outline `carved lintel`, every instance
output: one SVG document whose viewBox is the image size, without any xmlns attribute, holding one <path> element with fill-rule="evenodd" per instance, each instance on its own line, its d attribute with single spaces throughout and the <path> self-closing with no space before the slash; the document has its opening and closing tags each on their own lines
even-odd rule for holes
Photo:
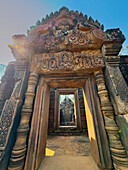
<svg viewBox="0 0 128 170">
<path fill-rule="evenodd" d="M 64 52 L 54 53 L 50 53 L 52 54 L 47 53 L 39 54 L 38 56 L 38 54 L 33 57 L 33 61 L 37 67 L 38 72 L 42 72 L 43 73 L 48 72 L 46 73 L 53 72 L 51 73 L 56 72 L 64 71 L 69 72 L 74 71 L 74 72 L 83 70 L 87 71 L 87 69 L 94 70 L 98 68 L 103 68 L 104 66 L 103 58 L 101 55 L 101 54 L 100 50 L 96 50 L 92 51 L 84 51 L 75 53 L 63 51 Z"/>
<path fill-rule="evenodd" d="M 104 116 L 105 126 L 105 128 L 108 134 L 109 142 L 110 149 L 113 162 L 114 168 L 118 170 L 120 169 L 122 170 L 127 168 L 128 166 L 128 156 L 122 143 L 119 134 L 119 129 L 115 121 L 114 116 L 114 111 L 111 103 L 108 96 L 108 92 L 105 85 L 104 76 L 102 71 L 98 71 L 94 72 L 94 73 L 96 80 L 96 82 L 98 90 L 99 97 L 101 102 L 101 109 Z"/>
</svg>

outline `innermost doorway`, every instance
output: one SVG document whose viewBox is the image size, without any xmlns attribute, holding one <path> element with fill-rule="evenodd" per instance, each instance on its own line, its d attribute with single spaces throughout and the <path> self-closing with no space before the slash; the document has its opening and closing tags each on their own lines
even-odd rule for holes
<svg viewBox="0 0 128 170">
<path fill-rule="evenodd" d="M 54 131 L 59 130 L 59 131 L 63 129 L 65 132 L 65 129 L 69 129 L 74 128 L 80 130 L 81 130 L 81 119 L 79 103 L 78 92 L 78 88 L 58 88 L 55 92 L 54 103 L 55 101 L 54 110 Z"/>
<path fill-rule="evenodd" d="M 64 94 L 60 95 L 60 101 L 59 106 L 60 110 L 59 108 L 60 114 L 60 125 L 61 127 L 65 127 L 72 126 L 77 127 L 76 112 L 76 108 L 74 98 L 74 94 L 62 95 Z"/>
</svg>

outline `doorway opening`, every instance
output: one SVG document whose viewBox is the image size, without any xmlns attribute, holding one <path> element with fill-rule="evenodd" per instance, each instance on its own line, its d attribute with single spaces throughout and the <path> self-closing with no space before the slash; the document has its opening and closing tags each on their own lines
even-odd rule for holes
<svg viewBox="0 0 128 170">
<path fill-rule="evenodd" d="M 61 94 L 60 97 L 59 105 L 60 119 L 60 127 L 66 127 L 70 126 L 77 127 L 76 112 L 76 108 L 74 98 L 74 94 L 70 94 L 66 95 Z"/>
<path fill-rule="evenodd" d="M 82 88 L 51 88 L 50 91 L 50 101 L 48 127 L 48 134 L 67 135 L 75 135 L 83 133 L 87 133 L 87 126 L 85 114 L 85 109 L 84 104 L 83 93 Z M 66 116 L 67 114 L 67 118 Z"/>
</svg>

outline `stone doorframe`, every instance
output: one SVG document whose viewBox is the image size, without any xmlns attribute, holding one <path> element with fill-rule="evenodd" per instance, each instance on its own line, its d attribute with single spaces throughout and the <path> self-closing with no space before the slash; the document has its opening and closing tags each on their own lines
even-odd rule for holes
<svg viewBox="0 0 128 170">
<path fill-rule="evenodd" d="M 39 85 L 37 87 L 36 97 L 35 99 L 34 110 L 31 125 L 30 133 L 28 143 L 28 147 L 27 154 L 25 162 L 25 166 L 24 169 L 27 170 L 31 169 L 32 170 L 38 169 L 42 160 L 45 156 L 45 150 L 47 137 L 48 119 L 49 102 L 50 96 L 49 97 L 50 88 L 63 88 L 83 88 L 84 94 L 86 116 L 87 120 L 89 137 L 90 143 L 90 147 L 92 156 L 98 167 L 102 169 L 111 169 L 112 167 L 111 159 L 108 144 L 108 142 L 104 126 L 104 123 L 102 115 L 100 108 L 100 104 L 99 99 L 97 93 L 94 88 L 95 84 L 94 75 L 92 74 L 93 75 L 84 76 L 82 82 L 79 78 L 75 80 L 71 79 L 65 77 L 65 81 L 58 80 L 60 79 L 58 78 L 54 79 L 54 81 L 49 79 L 49 78 L 41 76 Z M 86 91 L 89 87 L 90 89 L 90 93 L 88 90 Z M 86 83 L 90 81 L 90 84 Z M 87 93 L 89 92 L 89 96 Z M 88 107 L 87 105 L 88 102 Z"/>
<path fill-rule="evenodd" d="M 84 94 L 85 109 L 90 143 L 91 153 L 93 158 L 97 165 L 101 169 L 111 169 L 113 168 L 111 160 L 112 155 L 113 164 L 115 169 L 119 169 L 121 167 L 127 167 L 127 155 L 125 149 L 122 144 L 119 135 L 119 129 L 114 119 L 114 111 L 112 105 L 108 96 L 108 92 L 106 88 L 105 83 L 104 76 L 102 70 L 100 69 L 91 74 L 86 75 L 82 75 L 82 80 L 79 76 L 76 78 L 72 77 L 65 77 L 63 80 L 58 77 L 53 78 L 45 76 L 41 76 L 39 84 L 37 84 L 38 73 L 31 73 L 29 77 L 28 86 L 27 91 L 25 95 L 25 101 L 22 110 L 21 115 L 22 115 L 18 129 L 17 134 L 17 138 L 12 153 L 10 160 L 10 165 L 8 169 L 13 169 L 13 167 L 21 169 L 24 167 L 25 170 L 34 170 L 39 168 L 41 162 L 45 155 L 45 151 L 47 136 L 48 118 L 49 104 L 50 92 L 50 88 L 83 88 Z M 27 134 L 29 129 L 29 125 L 31 114 L 32 118 L 30 132 L 28 142 L 27 139 Z M 32 111 L 32 108 L 34 96 L 35 94 L 36 96 L 34 107 L 34 111 Z M 108 139 L 107 140 L 106 131 L 108 135 Z M 28 143 L 28 147 L 26 146 L 26 142 Z M 111 153 L 111 157 L 109 149 L 110 147 Z M 27 147 L 27 153 L 25 152 Z M 24 159 L 25 161 L 25 167 L 24 164 Z M 37 85 L 37 90 L 35 89 Z"/>
<path fill-rule="evenodd" d="M 39 74 L 32 72 L 29 77 L 28 86 L 27 91 L 25 95 L 25 101 L 22 110 L 20 123 L 17 132 L 17 138 L 11 154 L 9 169 L 19 168 L 20 169 L 29 170 L 29 169 L 34 170 L 39 168 L 41 162 L 45 155 L 45 150 L 47 137 L 48 119 L 49 108 L 50 88 L 83 88 L 83 93 L 85 105 L 86 119 L 87 119 L 88 129 L 90 144 L 91 153 L 93 158 L 97 165 L 101 169 L 113 169 L 111 158 L 112 157 L 114 168 L 116 169 L 127 166 L 127 157 L 125 149 L 122 144 L 119 135 L 119 129 L 114 119 L 114 111 L 112 105 L 108 96 L 108 92 L 105 85 L 104 75 L 101 69 L 95 71 L 91 74 L 86 74 L 81 77 L 78 75 L 74 79 L 74 75 L 66 76 L 62 79 L 58 76 L 55 75 L 50 77 L 45 75 L 40 76 L 39 85 L 37 82 Z M 27 136 L 29 129 L 29 124 L 31 115 L 32 117 L 30 132 L 28 139 Z M 34 112 L 32 109 L 35 94 L 36 96 L 34 107 Z M 108 139 L 107 140 L 106 131 L 108 135 Z M 111 157 L 110 154 L 109 147 L 111 151 Z M 27 153 L 25 152 L 27 147 Z M 25 165 L 23 164 L 25 159 Z M 26 142 L 28 144 L 26 147 Z"/>
<path fill-rule="evenodd" d="M 119 129 L 115 121 L 113 108 L 105 84 L 104 76 L 102 71 L 103 67 L 107 70 L 113 90 L 116 90 L 115 85 L 119 81 L 112 78 L 119 69 L 114 66 L 113 68 L 109 67 L 113 61 L 117 62 L 119 52 L 125 39 L 122 33 L 119 29 L 111 29 L 104 31 L 102 26 L 101 26 L 96 19 L 95 23 L 91 16 L 89 19 L 81 13 L 70 11 L 67 8 L 63 7 L 58 12 L 52 13 L 43 20 L 41 24 L 37 26 L 29 32 L 27 36 L 23 35 L 13 35 L 13 44 L 9 45 L 17 61 L 26 60 L 30 65 L 30 73 L 27 91 L 25 95 L 25 100 L 21 112 L 21 117 L 19 126 L 17 130 L 17 138 L 11 154 L 9 168 L 7 169 L 16 169 L 20 170 L 23 169 L 30 170 L 38 169 L 41 159 L 44 155 L 45 147 L 46 143 L 48 119 L 49 91 L 50 88 L 79 88 L 83 87 L 86 113 L 91 150 L 92 155 L 97 165 L 102 169 L 112 169 L 112 167 L 109 149 L 110 147 L 114 168 L 117 169 L 122 169 L 128 166 L 128 157 L 124 147 L 119 136 Z M 38 77 L 39 74 L 43 76 L 42 80 L 36 89 Z M 120 99 L 118 100 L 119 97 L 115 91 L 114 92 L 115 100 L 119 106 Z M 34 95 L 36 95 L 35 105 L 33 110 Z M 41 132 L 41 128 L 45 128 L 45 131 Z M 27 168 L 32 166 L 31 161 L 34 165 L 33 168 Z M 30 129 L 29 140 L 27 140 L 29 131 Z M 33 158 L 33 152 L 37 153 Z M 44 146 L 40 145 L 42 140 Z M 33 148 L 32 153 L 28 152 Z M 54 76 L 58 74 L 58 79 Z M 33 121 L 37 117 L 37 122 Z M 29 146 L 25 146 L 27 142 Z M 19 90 L 19 83 L 18 85 L 18 92 Z M 25 152 L 28 147 L 27 153 Z M 25 161 L 25 168 L 24 165 L 24 159 Z M 67 74 L 70 77 L 66 77 Z M 120 112 L 119 107 L 117 108 Z M 29 126 L 31 122 L 31 127 Z"/>
<path fill-rule="evenodd" d="M 78 93 L 78 89 L 76 88 L 68 88 L 64 89 L 63 88 L 55 90 L 55 103 L 54 118 L 54 131 L 59 128 L 60 124 L 60 120 L 59 107 L 59 99 L 60 101 L 59 97 L 61 94 L 65 95 L 70 94 L 74 94 L 75 104 L 77 119 L 77 124 L 76 128 L 80 130 L 81 130 L 81 124 L 80 109 L 79 104 Z"/>
</svg>

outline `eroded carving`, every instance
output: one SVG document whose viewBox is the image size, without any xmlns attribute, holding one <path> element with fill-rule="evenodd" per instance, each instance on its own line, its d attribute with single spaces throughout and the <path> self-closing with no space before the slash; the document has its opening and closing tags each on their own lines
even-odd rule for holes
<svg viewBox="0 0 128 170">
<path fill-rule="evenodd" d="M 17 138 L 11 154 L 10 161 L 8 169 L 13 169 L 17 167 L 17 169 L 23 169 L 25 155 L 26 153 L 26 144 L 27 136 L 29 129 L 29 123 L 32 112 L 33 102 L 34 97 L 35 93 L 35 88 L 37 84 L 38 76 L 39 75 L 35 73 L 31 73 L 29 77 L 27 92 L 25 94 L 25 99 L 24 104 L 21 111 L 21 116 L 20 123 L 17 130 Z M 22 154 L 22 158 L 21 156 Z"/>
<path fill-rule="evenodd" d="M 9 99 L 8 101 L 7 99 L 1 115 L 0 120 L 0 147 L 4 147 L 6 142 L 8 131 L 12 122 L 12 118 L 15 112 L 16 111 L 14 111 L 17 105 L 17 101 L 15 100 L 13 100 Z"/>
<path fill-rule="evenodd" d="M 104 116 L 105 126 L 105 128 L 108 134 L 109 142 L 110 149 L 112 158 L 113 160 L 114 168 L 118 170 L 121 169 L 126 169 L 128 166 L 128 156 L 120 138 L 119 133 L 119 129 L 115 121 L 114 116 L 114 112 L 113 107 L 109 98 L 107 89 L 106 88 L 105 83 L 104 76 L 102 71 L 97 71 L 93 74 L 95 74 L 96 82 L 98 90 L 98 92 L 101 104 L 101 109 Z"/>
<path fill-rule="evenodd" d="M 128 112 L 128 89 L 127 84 L 126 84 L 124 79 L 118 66 L 114 67 L 113 68 L 110 64 L 110 66 L 107 66 L 106 70 L 107 82 L 109 85 L 111 82 L 111 87 L 109 89 L 111 92 L 111 94 L 113 98 L 115 105 L 115 110 L 116 115 L 121 114 L 127 114 Z"/>
<path fill-rule="evenodd" d="M 39 71 L 52 71 L 69 70 L 75 71 L 78 70 L 83 70 L 89 68 L 91 69 L 96 68 L 103 67 L 104 65 L 103 59 L 100 53 L 100 51 L 96 51 L 92 52 L 89 54 L 89 52 L 84 52 L 84 51 L 80 53 L 76 53 L 66 52 L 67 51 L 63 52 L 50 54 L 46 53 L 40 55 L 36 55 L 35 58 L 37 58 L 36 64 Z"/>
<path fill-rule="evenodd" d="M 86 33 L 78 31 L 73 31 L 71 35 L 69 37 L 69 41 L 73 46 L 77 46 L 78 49 L 78 46 L 84 46 L 89 44 L 87 43 L 90 43 L 89 37 L 90 39 L 89 34 L 87 31 Z"/>
</svg>

